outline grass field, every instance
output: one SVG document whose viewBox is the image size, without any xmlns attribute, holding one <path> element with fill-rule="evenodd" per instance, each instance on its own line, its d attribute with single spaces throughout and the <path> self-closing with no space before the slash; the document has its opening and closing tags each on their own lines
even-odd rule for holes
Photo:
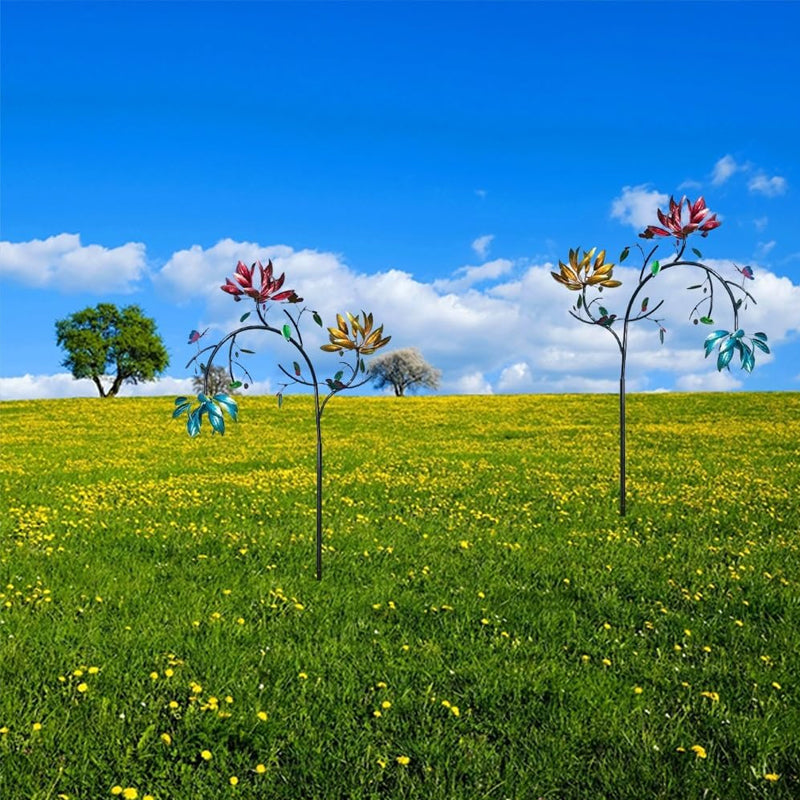
<svg viewBox="0 0 800 800">
<path fill-rule="evenodd" d="M 10 402 L 0 404 L 3 512 L 0 533 L 0 797 L 4 800 L 254 798 L 297 800 L 349 798 L 572 798 L 586 800 L 797 798 L 800 792 L 800 394 L 638 395 L 629 398 L 629 517 L 617 517 L 616 402 L 611 396 L 336 398 L 325 411 L 325 575 L 314 581 L 313 417 L 309 398 L 243 398 L 239 423 L 220 436 L 189 439 L 168 398 Z"/>
</svg>

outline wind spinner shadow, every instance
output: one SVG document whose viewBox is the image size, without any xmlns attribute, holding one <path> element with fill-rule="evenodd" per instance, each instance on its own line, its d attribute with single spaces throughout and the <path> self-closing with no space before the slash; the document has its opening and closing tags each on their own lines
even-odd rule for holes
<svg viewBox="0 0 800 800">
<path fill-rule="evenodd" d="M 320 349 L 343 356 L 346 351 L 351 361 L 343 359 L 334 375 L 321 382 L 303 342 L 300 324 L 303 314 L 308 312 L 319 327 L 324 326 L 318 312 L 304 308 L 294 314 L 283 308 L 286 321 L 270 324 L 267 319 L 270 303 L 301 304 L 302 300 L 295 291 L 283 289 L 285 273 L 276 278 L 271 260 L 265 267 L 259 262 L 248 267 L 240 261 L 233 276 L 221 288 L 238 302 L 247 297 L 254 302 L 257 322 L 242 325 L 222 338 L 218 343 L 201 349 L 187 364 L 198 366 L 204 377 L 204 391 L 197 395 L 197 405 L 186 397 L 177 397 L 172 418 L 187 414 L 187 431 L 192 438 L 200 433 L 203 418 L 207 417 L 214 433 L 225 434 L 224 412 L 237 422 L 238 406 L 234 398 L 225 392 L 207 396 L 210 369 L 217 355 L 227 346 L 227 370 L 230 376 L 229 389 L 248 388 L 249 384 L 237 378 L 237 371 L 252 384 L 252 376 L 239 360 L 242 354 L 254 354 L 252 350 L 239 346 L 236 338 L 246 332 L 261 331 L 278 335 L 295 348 L 301 361 L 293 361 L 291 372 L 279 363 L 279 368 L 288 379 L 277 394 L 279 408 L 282 403 L 284 389 L 295 384 L 309 387 L 313 390 L 316 434 L 316 579 L 322 578 L 322 498 L 323 454 L 321 420 L 326 405 L 333 396 L 345 390 L 357 388 L 372 379 L 366 374 L 364 356 L 370 355 L 387 344 L 392 337 L 383 335 L 383 326 L 375 327 L 372 313 L 337 315 L 337 326 L 328 328 L 329 342 Z M 206 334 L 207 329 L 201 333 L 195 330 L 190 333 L 189 344 L 196 344 Z M 254 312 L 248 311 L 240 317 L 240 323 L 245 323 Z M 259 287 L 255 286 L 256 267 L 258 267 Z M 204 362 L 198 361 L 204 353 L 211 353 Z M 324 386 L 328 392 L 322 398 L 320 389 Z"/>
<path fill-rule="evenodd" d="M 689 315 L 694 324 L 714 325 L 715 286 L 731 304 L 733 331 L 717 329 L 705 339 L 704 348 L 706 358 L 717 348 L 717 370 L 729 369 L 734 356 L 738 353 L 741 368 L 750 373 L 754 367 L 756 349 L 769 354 L 767 333 L 757 332 L 748 337 L 739 325 L 739 311 L 749 301 L 755 304 L 755 299 L 745 288 L 745 281 L 755 279 L 752 267 L 736 268 L 741 278 L 741 284 L 725 278 L 701 260 L 704 256 L 697 248 L 690 248 L 697 260 L 684 260 L 688 237 L 698 231 L 703 238 L 722 223 L 710 212 L 701 196 L 694 204 L 684 196 L 677 204 L 671 196 L 667 215 L 657 208 L 657 216 L 662 226 L 650 225 L 638 236 L 643 239 L 674 238 L 676 252 L 671 261 L 652 260 L 659 245 L 654 246 L 647 254 L 639 244 L 643 259 L 638 282 L 629 298 L 623 316 L 612 313 L 601 304 L 599 296 L 590 297 L 589 290 L 595 286 L 599 294 L 605 288 L 618 288 L 622 283 L 612 277 L 614 265 L 605 261 L 605 249 L 596 255 L 596 247 L 580 255 L 577 249 L 569 251 L 568 265 L 559 261 L 560 271 L 551 273 L 554 279 L 568 289 L 581 293 L 569 313 L 581 322 L 604 329 L 613 336 L 619 348 L 621 361 L 619 382 L 620 514 L 626 515 L 626 456 L 625 375 L 630 323 L 647 320 L 657 325 L 662 345 L 666 331 L 662 320 L 655 317 L 655 312 L 664 304 L 662 300 L 651 306 L 649 297 L 645 296 L 640 303 L 636 300 L 648 284 L 668 270 L 679 267 L 690 267 L 701 271 L 704 276 L 701 283 L 688 286 L 689 290 L 702 290 L 703 295 L 691 310 Z M 628 257 L 630 248 L 626 246 L 620 254 L 620 264 Z M 681 218 L 685 203 L 689 219 L 685 225 Z"/>
</svg>

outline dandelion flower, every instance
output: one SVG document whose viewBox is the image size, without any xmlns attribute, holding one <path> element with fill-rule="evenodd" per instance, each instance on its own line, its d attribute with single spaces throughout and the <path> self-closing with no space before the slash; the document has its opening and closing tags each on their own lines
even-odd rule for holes
<svg viewBox="0 0 800 800">
<path fill-rule="evenodd" d="M 460 711 L 458 706 L 453 705 L 450 708 L 451 713 L 455 716 L 458 717 L 460 716 Z"/>
<path fill-rule="evenodd" d="M 164 672 L 165 677 L 169 678 L 173 676 L 175 671 L 171 668 L 167 668 Z"/>
<path fill-rule="evenodd" d="M 200 755 L 204 760 L 209 761 L 212 759 L 212 753 L 208 750 L 206 749 L 201 751 Z"/>
<path fill-rule="evenodd" d="M 391 701 L 387 700 L 383 700 L 385 701 L 382 701 L 381 706 L 383 709 L 389 709 L 392 705 Z"/>
<path fill-rule="evenodd" d="M 778 781 L 780 777 L 778 774 L 774 773 L 766 773 L 764 776 L 765 779 L 771 782 L 773 782 Z"/>
<path fill-rule="evenodd" d="M 382 712 L 381 711 L 376 709 L 376 710 L 373 711 L 373 716 L 376 718 L 378 718 L 382 716 Z"/>
<path fill-rule="evenodd" d="M 83 682 L 79 684 L 78 683 L 77 690 L 78 692 L 83 693 L 87 692 L 89 687 L 87 683 Z"/>
<path fill-rule="evenodd" d="M 643 693 L 643 689 L 642 687 L 638 685 L 634 687 L 633 692 L 638 695 Z"/>
<path fill-rule="evenodd" d="M 164 732 L 160 735 L 160 739 L 167 745 L 171 745 L 172 741 L 171 737 L 169 733 Z"/>
<path fill-rule="evenodd" d="M 607 667 L 610 666 L 611 666 L 611 660 L 607 658 L 603 658 L 602 661 L 603 665 Z"/>
<path fill-rule="evenodd" d="M 142 800 L 155 800 L 154 796 L 149 794 L 143 796 Z"/>
<path fill-rule="evenodd" d="M 268 716 L 266 712 L 262 711 L 258 711 L 256 716 L 262 722 L 267 720 Z"/>
<path fill-rule="evenodd" d="M 387 764 L 386 760 L 380 758 L 376 760 L 378 761 L 377 762 L 382 769 L 384 769 L 385 768 Z"/>
<path fill-rule="evenodd" d="M 4 735 L 8 733 L 9 732 L 9 728 L 7 726 L 4 726 L 0 727 L 0 735 Z"/>
<path fill-rule="evenodd" d="M 263 764 L 259 763 L 255 768 L 255 772 L 258 774 L 264 774 L 267 770 L 266 766 Z"/>
<path fill-rule="evenodd" d="M 110 792 L 111 794 L 116 796 L 122 794 L 123 790 L 123 787 L 119 785 L 116 785 L 111 788 Z"/>
<path fill-rule="evenodd" d="M 703 691 L 699 694 L 703 697 L 709 698 L 714 702 L 719 701 L 719 695 L 717 692 L 707 691 Z"/>
<path fill-rule="evenodd" d="M 301 672 L 298 674 L 298 678 L 302 680 L 306 680 L 308 677 L 307 673 L 303 672 Z"/>
<path fill-rule="evenodd" d="M 777 690 L 781 690 L 782 687 L 781 686 L 778 682 L 772 682 L 771 686 L 775 689 Z"/>
<path fill-rule="evenodd" d="M 707 757 L 707 753 L 704 747 L 697 745 L 693 745 L 690 749 L 696 754 L 697 758 L 704 759 Z"/>
<path fill-rule="evenodd" d="M 239 784 L 239 780 L 237 776 L 232 776 L 229 778 L 229 782 L 231 786 L 235 786 Z"/>
<path fill-rule="evenodd" d="M 126 787 L 122 793 L 122 797 L 126 800 L 137 800 L 138 796 L 138 792 L 135 788 L 131 787 Z"/>
<path fill-rule="evenodd" d="M 32 725 L 32 730 L 35 732 L 39 732 L 42 728 L 42 724 L 38 722 L 37 722 Z"/>
<path fill-rule="evenodd" d="M 387 688 L 387 684 L 383 681 L 379 681 L 376 685 L 376 688 L 383 689 Z"/>
<path fill-rule="evenodd" d="M 158 680 L 159 676 L 158 672 L 154 671 L 152 671 L 149 675 L 149 676 L 153 681 Z"/>
<path fill-rule="evenodd" d="M 398 756 L 396 759 L 397 763 L 401 765 L 402 766 L 407 766 L 410 762 L 410 758 L 406 756 Z"/>
</svg>

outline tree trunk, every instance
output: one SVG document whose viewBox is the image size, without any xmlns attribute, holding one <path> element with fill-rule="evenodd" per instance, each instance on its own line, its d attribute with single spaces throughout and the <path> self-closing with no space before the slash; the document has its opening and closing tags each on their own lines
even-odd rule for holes
<svg viewBox="0 0 800 800">
<path fill-rule="evenodd" d="M 97 377 L 95 374 L 92 379 L 98 389 L 99 393 L 101 397 L 106 397 L 106 394 L 98 375 Z"/>
</svg>

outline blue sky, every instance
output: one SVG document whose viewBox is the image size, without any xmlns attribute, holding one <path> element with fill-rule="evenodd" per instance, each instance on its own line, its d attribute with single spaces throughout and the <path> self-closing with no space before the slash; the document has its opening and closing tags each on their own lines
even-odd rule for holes
<svg viewBox="0 0 800 800">
<path fill-rule="evenodd" d="M 54 320 L 97 302 L 136 303 L 155 319 L 172 361 L 161 382 L 123 389 L 123 394 L 169 394 L 187 389 L 188 331 L 210 325 L 209 339 L 227 330 L 243 311 L 218 289 L 238 261 L 272 257 L 288 282 L 329 320 L 336 310 L 370 308 L 393 336 L 392 346 L 417 346 L 443 373 L 443 393 L 614 391 L 619 359 L 611 336 L 573 321 L 567 311 L 575 298 L 548 277 L 571 247 L 605 247 L 614 258 L 674 195 L 703 196 L 724 224 L 696 244 L 720 271 L 735 275 L 732 263 L 752 265 L 756 278 L 750 288 L 760 303 L 744 313 L 744 328 L 769 332 L 774 356 L 759 358 L 754 373 L 718 373 L 701 352 L 706 331 L 688 324 L 690 278 L 663 282 L 668 333 L 663 347 L 653 326 L 635 330 L 629 358 L 630 390 L 800 390 L 800 242 L 797 238 L 800 120 L 798 105 L 800 5 L 793 3 L 505 3 L 4 2 L 0 11 L 2 55 L 2 138 L 0 142 L 0 398 L 96 395 L 65 373 L 54 337 Z M 274 363 L 286 354 L 277 341 L 259 347 L 256 391 L 275 391 L 279 377 Z M 624 286 L 607 295 L 620 306 L 636 273 L 617 269 Z"/>
</svg>

